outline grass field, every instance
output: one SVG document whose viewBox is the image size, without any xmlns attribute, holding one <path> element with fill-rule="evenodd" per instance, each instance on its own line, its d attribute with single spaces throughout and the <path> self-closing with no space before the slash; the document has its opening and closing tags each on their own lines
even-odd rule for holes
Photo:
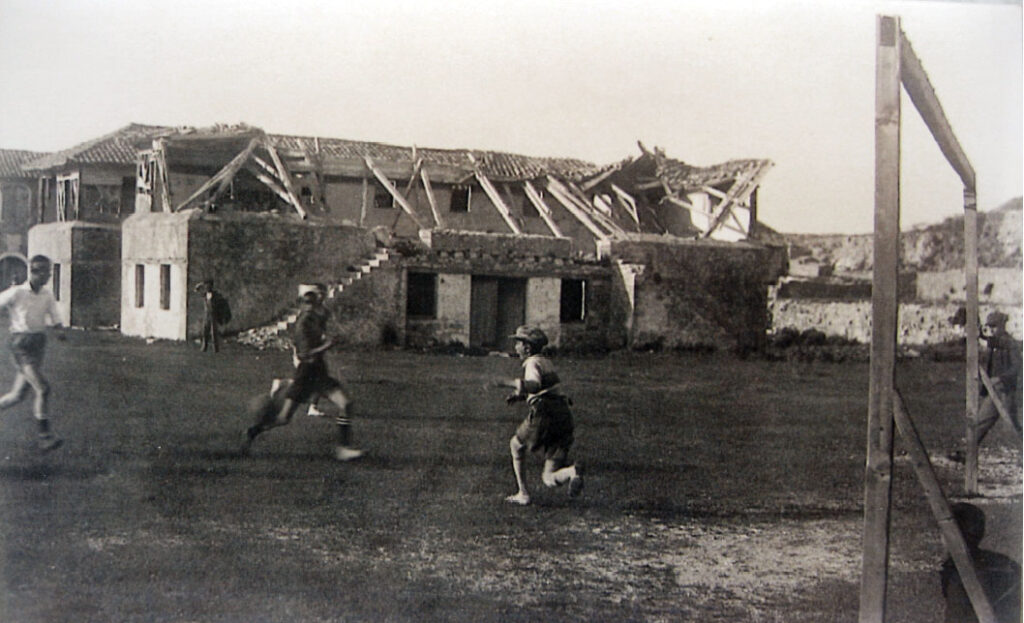
<svg viewBox="0 0 1024 623">
<path fill-rule="evenodd" d="M 332 353 L 331 364 L 357 402 L 356 437 L 368 456 L 342 465 L 330 459 L 332 424 L 299 414 L 291 425 L 263 435 L 246 459 L 235 453 L 247 422 L 244 403 L 290 369 L 288 355 L 229 345 L 217 356 L 180 343 L 147 343 L 110 333 L 75 331 L 65 343 L 51 342 L 45 369 L 54 386 L 54 424 L 68 443 L 51 455 L 37 455 L 27 402 L 4 413 L 0 430 L 0 525 L 2 545 L 0 620 L 16 622 L 86 621 L 727 621 L 792 622 L 856 621 L 858 603 L 868 368 L 866 364 L 799 365 L 707 355 L 615 354 L 605 358 L 555 360 L 576 405 L 577 455 L 587 486 L 580 499 L 539 486 L 539 461 L 527 462 L 535 504 L 520 509 L 501 502 L 515 488 L 506 444 L 524 407 L 505 407 L 502 390 L 484 390 L 485 382 L 517 374 L 518 361 L 499 357 L 451 357 L 400 352 Z M 895 469 L 889 605 L 890 621 L 938 621 L 942 613 L 936 572 L 943 555 L 939 534 L 909 463 L 901 457 Z M 900 364 L 898 381 L 948 494 L 962 495 L 962 466 L 944 459 L 962 437 L 963 364 L 910 361 Z M 1020 462 L 1011 437 L 1000 423 L 983 449 L 980 505 L 991 515 L 986 546 L 1018 558 L 1021 547 Z M 14 370 L 0 365 L 0 384 L 10 383 Z"/>
</svg>

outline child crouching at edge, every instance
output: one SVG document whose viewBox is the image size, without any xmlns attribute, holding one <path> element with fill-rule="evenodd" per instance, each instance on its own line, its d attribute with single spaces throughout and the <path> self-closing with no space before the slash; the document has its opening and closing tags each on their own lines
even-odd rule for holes
<svg viewBox="0 0 1024 623">
<path fill-rule="evenodd" d="M 530 496 L 522 471 L 522 462 L 527 451 L 539 453 L 545 458 L 541 481 L 546 487 L 555 487 L 567 484 L 570 497 L 577 497 L 583 489 L 583 480 L 574 464 L 569 462 L 569 451 L 574 441 L 574 425 L 569 400 L 560 392 L 559 379 L 552 362 L 541 352 L 548 342 L 546 334 L 539 328 L 523 325 L 512 336 L 516 353 L 522 360 L 523 377 L 495 383 L 499 387 L 508 387 L 514 390 L 506 399 L 508 405 L 525 400 L 529 408 L 527 416 L 519 425 L 510 442 L 513 468 L 518 488 L 516 493 L 507 497 L 506 502 L 524 506 L 530 503 Z"/>
</svg>

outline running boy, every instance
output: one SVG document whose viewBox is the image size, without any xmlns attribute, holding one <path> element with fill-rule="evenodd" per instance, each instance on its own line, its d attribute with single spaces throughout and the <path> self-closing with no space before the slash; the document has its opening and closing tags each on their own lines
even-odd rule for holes
<svg viewBox="0 0 1024 623">
<path fill-rule="evenodd" d="M 8 311 L 10 319 L 9 344 L 17 370 L 17 374 L 10 390 L 0 398 L 0 409 L 5 409 L 20 403 L 25 397 L 30 386 L 34 392 L 33 413 L 39 429 L 38 447 L 43 453 L 57 448 L 64 442 L 51 431 L 48 415 L 48 400 L 51 387 L 41 371 L 46 342 L 46 330 L 48 326 L 63 330 L 61 318 L 52 291 L 45 286 L 51 275 L 51 263 L 48 257 L 36 254 L 29 261 L 29 278 L 25 283 L 13 286 L 0 293 L 0 307 Z M 59 332 L 56 338 L 64 340 L 64 332 Z"/>
<path fill-rule="evenodd" d="M 555 487 L 568 483 L 568 492 L 571 497 L 578 496 L 583 487 L 583 481 L 574 464 L 569 463 L 568 454 L 574 439 L 574 425 L 568 399 L 558 391 L 559 378 L 550 359 L 541 354 L 549 339 L 541 329 L 524 325 L 519 327 L 511 337 L 514 341 L 515 351 L 522 360 L 523 376 L 519 378 L 496 383 L 501 387 L 511 387 L 514 391 L 505 399 L 509 405 L 525 400 L 529 408 L 528 415 L 520 424 L 510 442 L 513 468 L 518 488 L 516 493 L 506 498 L 507 502 L 520 505 L 530 504 L 530 496 L 522 472 L 522 462 L 526 451 L 542 453 L 544 460 L 542 482 L 546 487 Z"/>
<path fill-rule="evenodd" d="M 279 410 L 265 410 L 257 414 L 257 421 L 246 432 L 241 451 L 246 454 L 256 437 L 269 429 L 288 424 L 300 404 L 308 403 L 314 395 L 318 394 L 326 397 L 338 407 L 338 413 L 335 419 L 338 433 L 338 444 L 335 449 L 335 458 L 340 461 L 348 461 L 361 457 L 363 452 L 351 446 L 350 402 L 337 380 L 330 376 L 323 355 L 334 343 L 325 336 L 326 315 L 317 307 L 321 304 L 317 292 L 309 291 L 301 297 L 301 312 L 296 323 L 294 338 L 295 356 L 298 360 L 292 382 L 285 391 L 283 401 Z"/>
</svg>

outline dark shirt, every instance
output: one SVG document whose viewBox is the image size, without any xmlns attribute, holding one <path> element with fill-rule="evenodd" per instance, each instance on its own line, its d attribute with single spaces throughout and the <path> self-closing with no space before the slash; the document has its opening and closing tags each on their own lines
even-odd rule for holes
<svg viewBox="0 0 1024 623">
<path fill-rule="evenodd" d="M 1012 392 L 1016 387 L 1018 378 L 1021 373 L 1022 366 L 1020 345 L 1010 334 L 1002 333 L 988 339 L 988 351 L 986 363 L 986 372 L 994 382 L 998 378 L 1003 384 L 1005 392 Z"/>
<path fill-rule="evenodd" d="M 301 312 L 296 322 L 293 337 L 293 341 L 297 355 L 301 359 L 308 359 L 306 353 L 324 344 L 327 321 L 327 315 L 315 308 Z M 312 357 L 319 357 L 319 354 Z"/>
<path fill-rule="evenodd" d="M 1019 623 L 1021 619 L 1021 569 L 1017 563 L 1005 555 L 987 550 L 977 549 L 972 552 L 972 556 L 979 581 L 983 587 L 999 623 Z M 977 621 L 972 605 L 954 563 L 950 557 L 944 561 L 940 574 L 943 594 L 946 603 L 945 623 L 972 623 Z"/>
</svg>

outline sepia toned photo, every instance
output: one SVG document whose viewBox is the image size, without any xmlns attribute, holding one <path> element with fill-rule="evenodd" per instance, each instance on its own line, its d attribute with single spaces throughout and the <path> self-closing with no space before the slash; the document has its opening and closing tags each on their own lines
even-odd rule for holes
<svg viewBox="0 0 1024 623">
<path fill-rule="evenodd" d="M 0 0 L 0 543 L 0 620 L 15 623 L 595 622 L 950 623 L 1021 622 L 1024 275 L 1024 24 L 1020 0 L 687 1 L 385 0 L 377 2 Z"/>
</svg>

